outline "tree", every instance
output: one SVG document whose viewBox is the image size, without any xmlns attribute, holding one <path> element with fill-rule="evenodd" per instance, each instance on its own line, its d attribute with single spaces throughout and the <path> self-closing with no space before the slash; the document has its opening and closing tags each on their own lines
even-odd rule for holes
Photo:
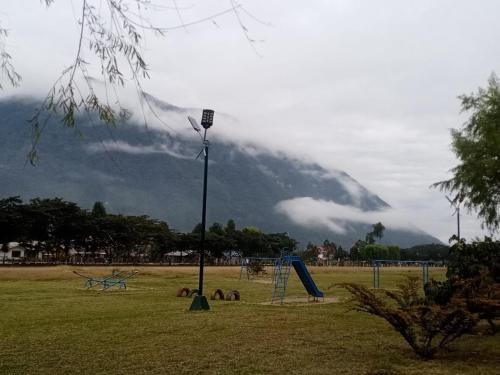
<svg viewBox="0 0 500 375">
<path fill-rule="evenodd" d="M 367 233 L 365 238 L 365 242 L 369 244 L 374 244 L 375 242 L 375 237 L 379 238 L 380 240 L 383 236 L 383 233 L 386 228 L 385 227 L 381 222 L 372 225 L 372 231 Z"/>
<path fill-rule="evenodd" d="M 323 247 L 326 252 L 326 255 L 328 259 L 335 258 L 337 255 L 337 245 L 332 241 L 331 243 L 327 238 L 323 243 Z"/>
<path fill-rule="evenodd" d="M 229 250 L 229 257 L 230 261 L 232 259 L 233 251 L 236 248 L 237 244 L 237 235 L 236 224 L 234 220 L 235 219 L 229 219 L 224 230 L 226 234 L 226 238 L 228 242 Z"/>
<path fill-rule="evenodd" d="M 362 241 L 363 240 L 359 240 L 355 242 L 350 249 L 349 254 L 350 252 L 350 258 L 355 261 L 362 259 L 361 258 L 361 250 L 365 245 L 366 247 L 366 242 Z"/>
<path fill-rule="evenodd" d="M 363 247 L 362 247 L 360 252 L 361 254 L 361 258 L 364 260 L 370 260 L 368 261 L 379 259 L 392 259 L 389 254 L 389 250 L 387 246 L 380 244 L 367 244 Z"/>
<path fill-rule="evenodd" d="M 238 248 L 243 256 L 262 256 L 263 248 L 263 234 L 258 228 L 254 227 L 246 227 L 239 231 L 238 230 L 237 243 Z"/>
<path fill-rule="evenodd" d="M 216 222 L 214 222 L 209 228 L 209 232 L 222 236 L 226 235 L 223 227 L 220 223 Z"/>
<path fill-rule="evenodd" d="M 336 257 L 340 259 L 344 259 L 348 258 L 349 254 L 349 253 L 342 248 L 342 246 L 339 246 L 337 250 L 337 252 Z"/>
<path fill-rule="evenodd" d="M 458 302 L 462 303 L 470 312 L 477 315 L 478 319 L 486 319 L 490 325 L 493 334 L 497 331 L 494 320 L 500 318 L 500 241 L 495 241 L 487 237 L 482 241 L 475 241 L 468 244 L 462 239 L 457 241 L 451 246 L 446 280 L 442 282 L 433 281 L 425 287 L 426 298 L 444 306 Z"/>
<path fill-rule="evenodd" d="M 282 255 L 282 253 L 289 253 L 293 252 L 296 248 L 298 243 L 294 238 L 289 237 L 288 233 L 274 233 L 264 234 L 264 239 L 265 255 L 272 257 L 277 257 Z"/>
<path fill-rule="evenodd" d="M 383 236 L 383 233 L 386 228 L 385 227 L 381 222 L 379 222 L 377 223 L 372 225 L 372 230 L 373 236 L 379 238 L 380 240 Z"/>
<path fill-rule="evenodd" d="M 229 8 L 200 18 L 187 24 L 182 21 L 181 10 L 174 1 L 174 7 L 170 10 L 178 13 L 181 24 L 168 27 L 156 25 L 150 21 L 152 13 L 158 9 L 167 10 L 166 6 L 153 3 L 149 0 L 81 0 L 81 6 L 77 11 L 79 35 L 75 48 L 75 57 L 54 81 L 41 104 L 35 111 L 30 121 L 32 128 L 32 146 L 28 156 L 33 165 L 38 159 L 37 147 L 45 124 L 53 116 L 61 119 L 64 126 L 77 129 L 78 113 L 96 114 L 101 123 L 114 125 L 129 118 L 130 112 L 120 104 L 117 90 L 130 82 L 137 92 L 138 100 L 142 107 L 147 107 L 158 120 L 168 127 L 166 123 L 157 116 L 142 87 L 142 81 L 150 77 L 149 68 L 143 53 L 146 48 L 144 37 L 146 33 L 163 36 L 167 32 L 177 29 L 186 29 L 190 26 L 204 22 L 214 22 L 215 18 L 232 13 L 248 42 L 255 50 L 255 40 L 249 36 L 249 32 L 244 22 L 246 17 L 262 23 L 246 9 L 234 0 L 230 0 Z M 0 24 L 0 90 L 2 89 L 1 80 L 4 76 L 13 87 L 19 85 L 22 76 L 15 70 L 11 56 L 5 49 L 5 41 L 9 32 Z M 104 93 L 99 93 L 95 77 L 99 78 L 104 84 Z M 49 8 L 55 0 L 41 0 Z"/>
<path fill-rule="evenodd" d="M 303 260 L 306 261 L 317 261 L 318 258 L 319 250 L 318 246 L 310 242 L 307 245 L 305 250 L 299 253 Z"/>
<path fill-rule="evenodd" d="M 19 241 L 24 231 L 24 227 L 21 212 L 22 200 L 17 196 L 4 199 L 0 199 L 0 250 L 4 252 L 4 259 L 6 254 L 8 251 L 8 243 L 14 241 Z"/>
<path fill-rule="evenodd" d="M 439 260 L 444 261 L 448 256 L 449 250 L 449 246 L 444 245 L 440 244 L 425 244 L 421 245 L 417 245 L 410 248 L 404 249 L 401 250 L 401 260 Z"/>
<path fill-rule="evenodd" d="M 450 171 L 454 174 L 451 179 L 435 183 L 431 186 L 454 194 L 453 203 L 462 204 L 469 210 L 477 210 L 478 217 L 482 219 L 484 225 L 492 231 L 498 230 L 500 223 L 500 84 L 496 75 L 492 74 L 489 79 L 487 88 L 479 88 L 477 94 L 464 95 L 460 96 L 462 111 L 471 113 L 461 130 L 453 129 L 451 133 L 453 150 L 459 160 L 459 164 Z"/>
<path fill-rule="evenodd" d="M 236 225 L 234 219 L 229 219 L 226 225 L 225 232 L 229 234 L 234 234 L 236 230 Z"/>
<path fill-rule="evenodd" d="M 203 224 L 200 223 L 196 224 L 191 233 L 196 234 L 201 234 L 202 230 L 202 225 Z"/>
<path fill-rule="evenodd" d="M 105 217 L 107 213 L 103 203 L 99 201 L 96 201 L 94 204 L 92 211 L 92 215 L 95 217 Z"/>
</svg>

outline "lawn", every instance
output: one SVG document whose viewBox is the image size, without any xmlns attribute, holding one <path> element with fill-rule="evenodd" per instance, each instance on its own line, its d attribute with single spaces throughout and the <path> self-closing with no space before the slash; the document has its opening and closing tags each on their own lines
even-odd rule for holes
<svg viewBox="0 0 500 375">
<path fill-rule="evenodd" d="M 110 272 L 112 268 L 59 266 L 30 268 L 0 268 L 0 374 L 259 374 L 486 374 L 500 374 L 500 336 L 467 335 L 453 344 L 450 350 L 439 354 L 437 359 L 429 361 L 418 359 L 398 334 L 379 318 L 348 310 L 346 291 L 336 288 L 328 290 L 330 284 L 342 282 L 358 282 L 370 287 L 372 280 L 371 268 L 310 268 L 319 288 L 326 291 L 327 297 L 338 297 L 338 302 L 321 304 L 307 303 L 292 303 L 281 306 L 271 305 L 272 285 L 264 279 L 239 280 L 239 267 L 208 267 L 204 276 L 207 293 L 218 287 L 224 290 L 238 289 L 243 300 L 236 302 L 210 301 L 211 310 L 207 312 L 189 312 L 190 298 L 176 298 L 176 291 L 182 286 L 197 287 L 197 267 L 142 267 L 138 275 L 129 281 L 127 290 L 112 290 L 101 292 L 83 289 L 83 281 L 71 272 L 76 269 L 88 274 L 103 275 Z M 419 268 L 396 268 L 381 269 L 381 287 L 393 288 L 405 275 L 422 275 Z M 292 274 L 286 296 L 296 299 L 307 296 L 297 276 Z M 430 278 L 444 278 L 444 269 L 430 268 Z"/>
</svg>

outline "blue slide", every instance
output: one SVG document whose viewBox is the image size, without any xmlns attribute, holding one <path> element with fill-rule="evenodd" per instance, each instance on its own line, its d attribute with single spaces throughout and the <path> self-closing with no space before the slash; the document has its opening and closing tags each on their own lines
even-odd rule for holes
<svg viewBox="0 0 500 375">
<path fill-rule="evenodd" d="M 324 293 L 318 289 L 307 268 L 304 262 L 300 256 L 285 256 L 283 261 L 290 261 L 298 275 L 309 295 L 315 297 L 324 297 Z"/>
</svg>

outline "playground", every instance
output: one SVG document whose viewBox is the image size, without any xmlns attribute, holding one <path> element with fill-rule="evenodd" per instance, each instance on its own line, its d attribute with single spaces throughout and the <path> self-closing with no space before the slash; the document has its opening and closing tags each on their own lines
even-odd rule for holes
<svg viewBox="0 0 500 375">
<path fill-rule="evenodd" d="M 275 285 L 271 282 L 272 272 L 240 278 L 241 267 L 206 267 L 205 272 L 206 296 L 216 290 L 239 290 L 241 301 L 209 300 L 211 310 L 203 312 L 189 312 L 190 297 L 176 297 L 179 288 L 197 286 L 198 267 L 69 267 L 6 267 L 0 269 L 0 333 L 0 374 L 134 374 L 138 373 L 159 374 L 282 374 L 496 374 L 500 366 L 500 336 L 482 337 L 467 335 L 453 344 L 451 349 L 430 362 L 419 359 L 396 332 L 380 319 L 350 310 L 346 302 L 349 294 L 341 288 L 328 288 L 334 283 L 357 282 L 372 288 L 374 279 L 372 267 L 307 267 L 307 271 L 317 289 L 329 303 L 308 300 L 307 286 L 309 282 L 302 266 L 291 259 L 283 303 L 272 302 Z M 418 266 L 384 267 L 380 272 L 380 287 L 393 288 L 406 276 L 422 277 L 422 268 Z M 443 279 L 445 268 L 428 267 L 428 278 Z M 89 289 L 86 279 L 76 275 L 75 271 L 101 283 Z M 103 290 L 109 283 L 104 275 L 114 275 L 114 286 Z M 126 282 L 126 287 L 121 287 L 118 280 L 133 274 Z"/>
</svg>

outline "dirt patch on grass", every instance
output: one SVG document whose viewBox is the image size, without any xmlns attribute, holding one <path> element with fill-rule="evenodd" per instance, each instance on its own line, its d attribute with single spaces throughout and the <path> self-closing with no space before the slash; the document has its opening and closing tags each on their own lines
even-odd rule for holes
<svg viewBox="0 0 500 375">
<path fill-rule="evenodd" d="M 248 280 L 248 281 L 264 284 L 272 284 L 272 280 L 268 279 L 252 279 Z"/>
<path fill-rule="evenodd" d="M 288 305 L 307 306 L 327 304 L 340 302 L 340 299 L 337 297 L 325 297 L 324 299 L 320 299 L 315 301 L 310 299 L 307 297 L 299 297 L 297 298 L 285 298 L 282 305 Z M 273 305 L 280 306 L 279 301 L 274 303 L 268 302 L 264 302 L 260 304 L 264 305 Z"/>
</svg>

